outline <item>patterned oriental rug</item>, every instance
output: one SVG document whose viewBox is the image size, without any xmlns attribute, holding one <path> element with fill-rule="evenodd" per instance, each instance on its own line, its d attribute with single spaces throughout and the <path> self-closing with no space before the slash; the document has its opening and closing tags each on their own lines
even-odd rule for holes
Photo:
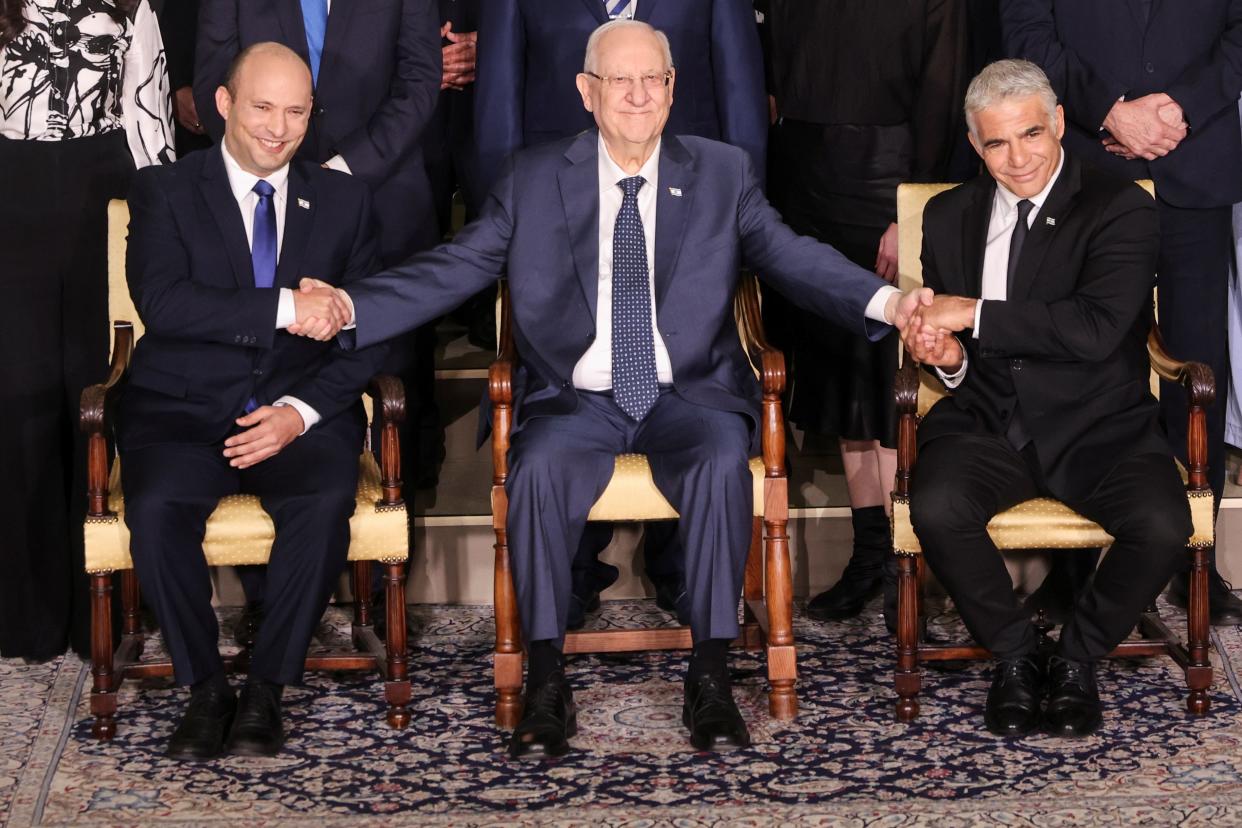
<svg viewBox="0 0 1242 828">
<path fill-rule="evenodd" d="M 1209 717 L 1193 721 L 1184 712 L 1181 678 L 1168 660 L 1108 661 L 1099 677 L 1107 715 L 1099 734 L 1078 742 L 1038 736 L 1009 742 L 990 736 L 980 726 L 988 675 L 981 664 L 926 671 L 922 717 L 909 727 L 892 719 L 891 645 L 875 609 L 853 623 L 825 626 L 799 618 L 801 716 L 791 724 L 767 718 L 760 658 L 745 653 L 734 656 L 736 692 L 754 737 L 751 749 L 723 757 L 692 752 L 679 719 L 684 654 L 573 657 L 570 668 L 580 712 L 573 754 L 549 765 L 514 763 L 503 756 L 504 737 L 492 724 L 489 607 L 418 607 L 410 673 L 416 679 L 412 726 L 401 734 L 386 728 L 376 683 L 360 675 L 320 675 L 286 693 L 289 745 L 273 759 L 226 758 L 198 764 L 172 762 L 161 755 L 184 696 L 168 682 L 126 683 L 115 742 L 99 743 L 90 738 L 88 668 L 73 656 L 36 666 L 0 660 L 0 825 L 417 826 L 603 826 L 924 825 L 1242 824 L 1242 631 L 1227 628 L 1215 634 L 1217 672 Z M 647 602 L 606 602 L 602 626 L 660 612 Z M 324 639 L 344 636 L 346 613 L 331 609 L 320 632 Z M 954 616 L 933 619 L 933 634 L 961 634 Z"/>
</svg>

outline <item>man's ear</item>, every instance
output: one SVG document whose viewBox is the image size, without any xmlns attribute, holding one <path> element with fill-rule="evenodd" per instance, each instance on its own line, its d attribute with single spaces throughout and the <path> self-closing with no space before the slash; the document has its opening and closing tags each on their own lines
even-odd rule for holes
<svg viewBox="0 0 1242 828">
<path fill-rule="evenodd" d="M 582 99 L 583 107 L 589 112 L 593 112 L 592 103 L 590 92 L 590 78 L 584 73 L 579 73 L 576 77 L 575 82 Z"/>
<path fill-rule="evenodd" d="M 1058 104 L 1055 111 L 1054 127 L 1056 138 L 1059 140 L 1063 139 L 1065 128 L 1065 123 L 1064 110 L 1062 105 Z"/>
<path fill-rule="evenodd" d="M 225 86 L 221 85 L 217 89 L 215 93 L 215 101 L 218 113 L 227 122 L 230 110 L 233 102 L 230 94 Z"/>
<path fill-rule="evenodd" d="M 968 140 L 972 147 L 981 158 L 983 157 L 982 149 L 974 133 L 974 131 L 968 128 Z"/>
</svg>

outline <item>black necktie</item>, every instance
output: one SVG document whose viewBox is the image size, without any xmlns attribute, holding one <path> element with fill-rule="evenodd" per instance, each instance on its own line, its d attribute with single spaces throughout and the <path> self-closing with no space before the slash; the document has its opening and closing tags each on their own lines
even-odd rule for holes
<svg viewBox="0 0 1242 828">
<path fill-rule="evenodd" d="M 1011 236 L 1008 258 L 1007 271 L 1007 299 L 1012 297 L 1016 272 L 1022 248 L 1029 229 L 1028 221 L 1030 212 L 1034 205 L 1029 199 L 1023 199 L 1017 203 L 1018 219 Z"/>
</svg>

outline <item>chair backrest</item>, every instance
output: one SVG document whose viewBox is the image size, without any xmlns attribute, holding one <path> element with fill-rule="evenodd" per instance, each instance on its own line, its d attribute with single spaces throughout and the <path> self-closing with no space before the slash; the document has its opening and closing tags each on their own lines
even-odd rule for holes
<svg viewBox="0 0 1242 828">
<path fill-rule="evenodd" d="M 921 262 L 923 215 L 926 204 L 933 196 L 959 185 L 948 183 L 930 183 L 924 184 L 904 183 L 898 186 L 897 200 L 898 226 L 898 255 L 899 285 L 904 291 L 923 285 Z M 925 414 L 933 404 L 946 395 L 945 391 L 924 372 L 921 377 L 919 400 L 919 416 Z M 1154 181 L 1147 179 L 1136 182 L 1154 197 L 1155 193 Z M 1151 377 L 1152 393 L 1158 397 L 1159 385 L 1158 377 L 1153 370 Z M 902 349 L 902 359 L 906 355 Z"/>
<path fill-rule="evenodd" d="M 110 200 L 108 207 L 108 292 L 109 327 L 118 322 L 128 322 L 133 325 L 135 342 L 143 333 L 144 327 L 133 303 L 128 287 L 126 276 L 126 250 L 129 220 L 129 212 L 126 200 Z"/>
</svg>

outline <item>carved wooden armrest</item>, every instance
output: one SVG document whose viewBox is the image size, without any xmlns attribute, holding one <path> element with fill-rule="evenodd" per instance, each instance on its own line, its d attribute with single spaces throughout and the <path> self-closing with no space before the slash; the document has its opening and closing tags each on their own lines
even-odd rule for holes
<svg viewBox="0 0 1242 828">
<path fill-rule="evenodd" d="M 110 432 L 109 413 L 123 386 L 130 364 L 134 339 L 133 324 L 127 321 L 114 322 L 114 337 L 111 363 L 108 378 L 102 383 L 89 386 L 83 389 L 80 399 L 80 427 L 88 436 L 88 476 L 87 483 L 88 505 L 87 516 L 93 518 L 109 517 L 109 507 L 107 439 Z"/>
<path fill-rule="evenodd" d="M 786 387 L 786 367 L 783 353 L 767 341 L 762 319 L 758 282 L 753 274 L 743 274 L 734 301 L 735 313 L 743 342 L 749 351 L 751 360 L 759 368 L 763 397 L 761 427 L 761 441 L 766 477 L 782 477 L 786 474 L 785 451 L 785 426 L 782 403 L 782 397 Z"/>
<path fill-rule="evenodd" d="M 897 455 L 898 462 L 895 492 L 897 496 L 908 496 L 912 471 L 917 459 L 917 442 L 916 435 L 918 420 L 918 398 L 920 386 L 920 369 L 908 352 L 904 352 L 902 363 L 895 374 L 894 389 L 895 403 L 899 417 Z"/>
<path fill-rule="evenodd" d="M 1186 391 L 1188 403 L 1187 456 L 1188 489 L 1194 491 L 1204 491 L 1209 489 L 1207 455 L 1206 408 L 1214 402 L 1216 397 L 1215 381 L 1211 368 L 1200 362 L 1178 360 L 1169 355 L 1157 325 L 1153 324 L 1148 339 L 1148 351 L 1152 368 L 1161 379 L 1180 384 Z"/>
<path fill-rule="evenodd" d="M 495 485 L 503 485 L 507 476 L 507 453 L 509 448 L 513 414 L 513 378 L 518 360 L 512 333 L 511 307 L 507 282 L 501 281 L 499 288 L 499 317 L 498 356 L 489 367 L 489 398 L 492 404 L 492 450 Z"/>
<path fill-rule="evenodd" d="M 399 426 L 406 419 L 406 404 L 403 384 L 399 378 L 385 374 L 373 376 L 366 391 L 375 401 L 375 409 L 379 414 L 381 425 L 380 465 L 383 496 L 378 505 L 388 507 L 403 505 Z"/>
</svg>

